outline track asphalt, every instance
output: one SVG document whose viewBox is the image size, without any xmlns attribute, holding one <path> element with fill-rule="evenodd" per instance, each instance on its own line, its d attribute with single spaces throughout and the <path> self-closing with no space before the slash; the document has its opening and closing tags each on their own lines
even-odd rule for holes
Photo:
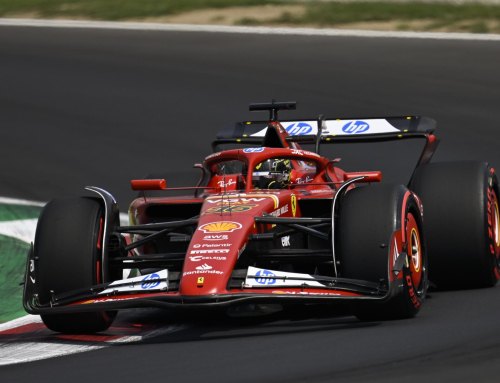
<svg viewBox="0 0 500 383">
<path fill-rule="evenodd" d="M 248 103 L 275 100 L 299 100 L 299 112 L 282 113 L 284 118 L 300 119 L 324 114 L 329 117 L 354 117 L 396 115 L 426 115 L 438 120 L 437 134 L 443 139 L 434 160 L 484 159 L 500 168 L 499 138 L 500 48 L 499 42 L 422 40 L 380 38 L 211 34 L 178 32 L 51 29 L 0 27 L 0 146 L 0 196 L 46 201 L 56 196 L 80 195 L 87 184 L 103 187 L 115 195 L 123 212 L 135 194 L 129 191 L 129 181 L 152 172 L 168 172 L 168 186 L 192 185 L 199 175 L 190 167 L 210 153 L 210 142 L 219 128 L 237 120 L 266 118 L 246 111 Z M 1 381 L 82 382 L 98 379 L 126 382 L 165 380 L 180 382 L 206 381 L 231 382 L 327 382 L 331 381 L 394 382 L 447 381 L 460 382 L 495 382 L 500 352 L 500 285 L 494 289 L 431 293 L 422 312 L 412 320 L 364 324 L 338 310 L 330 315 L 313 309 L 256 320 L 198 317 L 188 318 L 193 327 L 138 342 L 52 359 L 0 367 Z M 415 155 L 415 148 L 361 145 L 353 149 L 329 148 L 346 170 L 383 170 L 386 180 L 406 183 Z M 157 314 L 150 321 L 171 323 L 170 317 Z M 54 342 L 55 338 L 45 333 L 36 342 Z"/>
</svg>

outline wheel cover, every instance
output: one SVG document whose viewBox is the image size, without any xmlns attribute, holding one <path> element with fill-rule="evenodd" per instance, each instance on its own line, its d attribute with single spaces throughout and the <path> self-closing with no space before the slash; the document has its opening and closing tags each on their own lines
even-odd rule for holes
<svg viewBox="0 0 500 383">
<path fill-rule="evenodd" d="M 422 271 L 423 267 L 422 262 L 422 251 L 420 238 L 418 226 L 414 217 L 412 213 L 409 213 L 407 217 L 408 221 L 407 226 L 408 253 L 413 285 L 417 288 L 420 284 L 422 276 Z"/>
</svg>

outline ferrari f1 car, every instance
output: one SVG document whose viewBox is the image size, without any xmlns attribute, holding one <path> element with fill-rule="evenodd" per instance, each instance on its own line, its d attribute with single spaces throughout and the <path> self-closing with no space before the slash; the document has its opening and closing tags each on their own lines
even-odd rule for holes
<svg viewBox="0 0 500 383">
<path fill-rule="evenodd" d="M 180 188 L 190 194 L 182 197 L 168 196 L 165 177 L 159 174 L 131 182 L 138 195 L 129 208 L 130 226 L 120 226 L 118 206 L 110 193 L 97 187 L 86 187 L 95 197 L 54 199 L 46 205 L 40 215 L 35 238 L 27 259 L 23 301 L 26 312 L 40 315 L 48 328 L 57 332 L 78 333 L 103 331 L 110 326 L 119 309 L 152 307 L 170 310 L 230 310 L 249 306 L 305 304 L 349 304 L 355 317 L 366 321 L 414 317 L 423 306 L 430 279 L 440 289 L 495 286 L 499 278 L 500 235 L 499 231 L 498 180 L 493 168 L 485 162 L 455 162 L 429 163 L 439 141 L 434 135 L 435 122 L 429 118 L 413 116 L 359 119 L 318 119 L 310 121 L 278 121 L 278 111 L 296 109 L 296 102 L 273 103 L 251 104 L 249 110 L 270 112 L 269 121 L 237 123 L 220 131 L 213 144 L 214 152 L 196 166 L 202 175 L 197 186 Z M 408 186 L 379 183 L 383 175 L 378 171 L 346 172 L 338 167 L 338 160 L 321 157 L 321 147 L 329 144 L 416 139 L 424 139 L 425 145 Z M 124 278 L 124 270 L 137 270 L 137 275 Z M 227 144 L 240 148 L 222 151 L 219 146 Z M 314 151 L 304 150 L 304 144 L 313 145 Z"/>
</svg>

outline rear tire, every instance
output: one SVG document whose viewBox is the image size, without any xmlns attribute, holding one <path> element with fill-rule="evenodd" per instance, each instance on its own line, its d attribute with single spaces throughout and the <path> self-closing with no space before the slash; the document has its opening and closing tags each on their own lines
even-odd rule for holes
<svg viewBox="0 0 500 383">
<path fill-rule="evenodd" d="M 495 172 L 488 163 L 465 161 L 463 162 L 447 162 L 426 164 L 418 167 L 413 177 L 410 187 L 422 201 L 424 208 L 430 271 L 429 278 L 438 288 L 446 289 L 489 287 L 494 286 L 500 277 L 499 271 L 500 239 L 499 191 L 498 182 Z"/>
<path fill-rule="evenodd" d="M 354 315 L 359 319 L 365 321 L 401 319 L 415 316 L 420 310 L 427 291 L 427 262 L 421 217 L 417 204 L 411 192 L 403 186 L 391 185 L 375 185 L 353 189 L 346 193 L 341 209 L 339 222 L 340 232 L 340 277 L 376 282 L 389 287 L 389 283 L 401 285 L 396 296 L 385 302 L 363 300 L 351 307 Z M 391 271 L 397 255 L 406 248 L 408 254 L 407 261 L 397 280 Z M 404 222 L 400 220 L 404 213 Z M 407 246 L 403 243 L 405 237 Z M 403 231 L 407 235 L 403 238 Z"/>
<path fill-rule="evenodd" d="M 82 198 L 63 198 L 50 201 L 41 212 L 35 235 L 34 256 L 38 258 L 37 284 L 40 302 L 45 305 L 51 301 L 51 290 L 57 295 L 65 292 L 94 285 L 103 282 L 101 264 L 101 251 L 104 222 L 104 212 L 99 199 L 80 197 Z M 43 322 L 50 330 L 65 333 L 93 333 L 106 330 L 112 324 L 117 312 L 101 312 L 41 315 Z"/>
</svg>

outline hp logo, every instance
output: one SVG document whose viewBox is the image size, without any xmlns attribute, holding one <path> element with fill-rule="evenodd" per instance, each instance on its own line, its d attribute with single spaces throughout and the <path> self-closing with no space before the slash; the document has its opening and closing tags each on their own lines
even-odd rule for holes
<svg viewBox="0 0 500 383">
<path fill-rule="evenodd" d="M 286 130 L 291 136 L 298 135 L 302 135 L 310 133 L 312 130 L 312 126 L 306 123 L 301 122 L 299 123 L 292 124 L 287 127 L 286 126 Z"/>
<path fill-rule="evenodd" d="M 261 147 L 262 148 L 247 148 L 243 149 L 243 152 L 246 153 L 254 153 L 261 152 L 265 149 Z"/>
<path fill-rule="evenodd" d="M 349 134 L 354 134 L 363 133 L 369 130 L 369 124 L 363 121 L 351 121 L 343 126 L 342 131 Z"/>
<path fill-rule="evenodd" d="M 156 287 L 160 284 L 160 280 L 159 282 L 160 277 L 159 275 L 155 273 L 156 274 L 151 274 L 146 276 L 142 279 L 143 283 L 141 284 L 141 288 L 144 289 L 152 289 Z M 151 282 L 152 279 L 156 281 Z"/>
<path fill-rule="evenodd" d="M 276 279 L 266 278 L 256 278 L 256 282 L 260 284 L 267 285 L 271 285 L 276 283 Z M 257 276 L 266 277 L 273 277 L 276 275 L 270 271 L 266 270 L 259 270 L 256 274 Z"/>
</svg>

